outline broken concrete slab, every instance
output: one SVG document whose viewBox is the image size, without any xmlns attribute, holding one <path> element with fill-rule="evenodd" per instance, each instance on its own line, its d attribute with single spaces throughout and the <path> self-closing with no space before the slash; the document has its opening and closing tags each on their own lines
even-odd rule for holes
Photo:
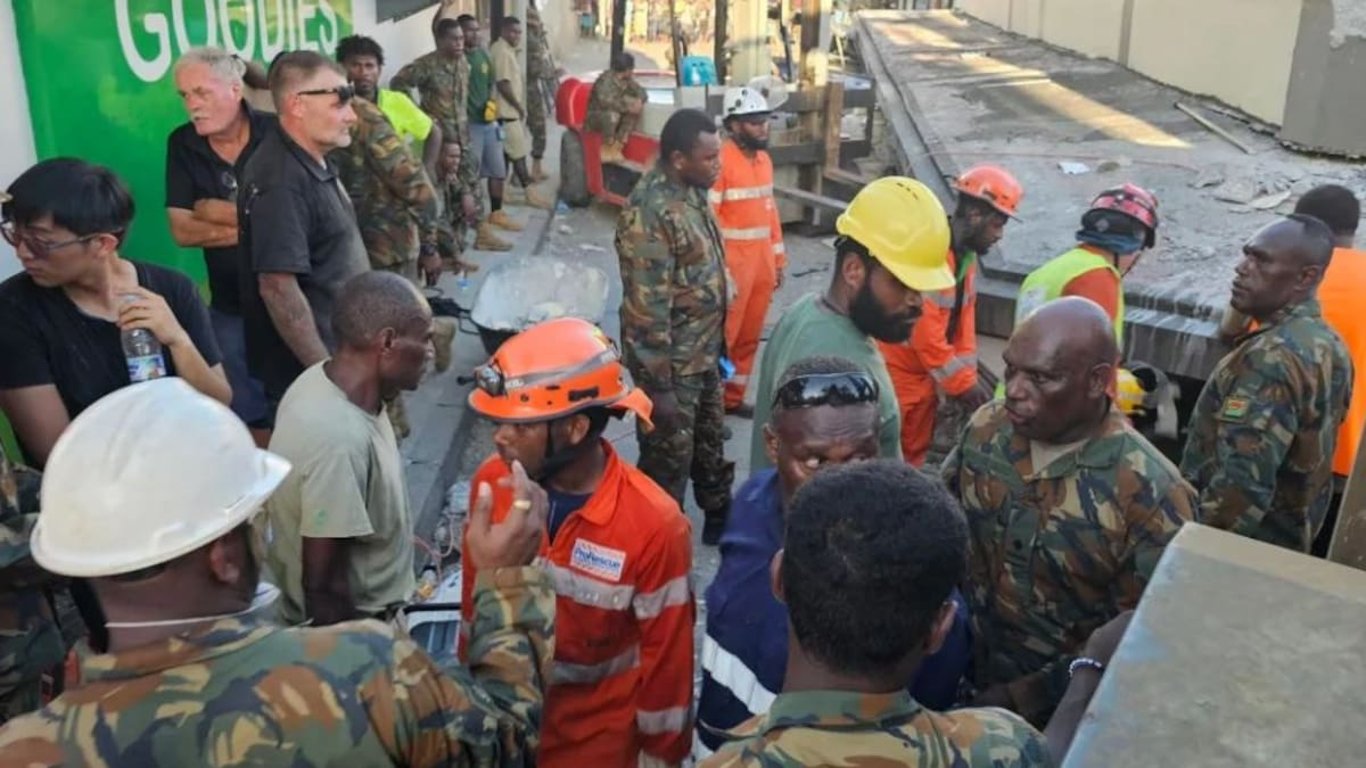
<svg viewBox="0 0 1366 768">
<path fill-rule="evenodd" d="M 1215 768 L 1255 766 L 1334 766 L 1359 764 L 1362 740 L 1359 718 L 1362 686 L 1366 684 L 1366 656 L 1360 649 L 1366 633 L 1366 573 L 1196 524 L 1187 524 L 1169 545 L 1110 664 L 1063 764 L 1064 768 L 1135 768 L 1169 764 Z"/>
</svg>

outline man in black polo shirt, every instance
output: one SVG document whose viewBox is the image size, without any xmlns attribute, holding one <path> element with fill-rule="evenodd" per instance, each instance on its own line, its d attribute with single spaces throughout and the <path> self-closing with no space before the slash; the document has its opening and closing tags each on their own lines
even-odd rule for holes
<svg viewBox="0 0 1366 768">
<path fill-rule="evenodd" d="M 331 317 L 340 287 L 350 278 L 369 269 L 368 259 L 350 202 L 325 154 L 331 150 L 349 145 L 356 116 L 349 102 L 353 94 L 340 65 L 312 51 L 293 51 L 276 58 L 268 77 L 279 120 L 279 130 L 269 131 L 243 168 L 238 203 L 239 220 L 242 224 L 243 304 L 250 368 L 263 381 L 272 409 L 301 371 L 327 358 L 335 348 Z"/>
<path fill-rule="evenodd" d="M 166 173 L 166 205 L 172 236 L 180 246 L 203 248 L 211 295 L 209 313 L 233 393 L 232 408 L 253 429 L 268 426 L 264 386 L 248 372 L 244 324 L 241 311 L 236 198 L 241 167 L 276 123 L 275 116 L 253 110 L 243 98 L 243 77 L 247 64 L 220 48 L 207 47 L 188 50 L 174 65 L 175 86 L 190 120 L 172 131 L 168 139 Z"/>
</svg>

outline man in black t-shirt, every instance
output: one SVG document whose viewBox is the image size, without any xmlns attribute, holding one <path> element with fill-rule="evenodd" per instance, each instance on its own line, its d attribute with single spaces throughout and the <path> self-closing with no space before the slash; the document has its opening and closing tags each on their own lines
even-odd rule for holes
<svg viewBox="0 0 1366 768">
<path fill-rule="evenodd" d="M 190 120 L 174 130 L 167 139 L 166 204 L 171 233 L 179 246 L 203 248 L 211 295 L 209 314 L 233 394 L 232 409 L 251 427 L 267 426 L 267 405 L 263 386 L 247 370 L 245 333 L 241 311 L 236 200 L 241 167 L 277 122 L 273 115 L 253 110 L 243 98 L 244 62 L 221 49 L 208 47 L 189 50 L 177 61 L 174 71 L 175 85 Z"/>
<path fill-rule="evenodd" d="M 280 122 L 279 130 L 269 131 L 243 168 L 238 203 L 241 238 L 243 316 L 246 322 L 248 361 L 253 374 L 261 377 L 273 409 L 295 378 L 306 368 L 326 359 L 335 348 L 331 317 L 340 287 L 350 278 L 369 269 L 369 262 L 350 201 L 325 153 L 351 143 L 350 127 L 357 119 L 349 103 L 353 93 L 339 65 L 312 51 L 296 51 L 283 54 L 271 66 L 270 85 Z"/>
<path fill-rule="evenodd" d="M 133 216 L 134 204 L 122 182 L 110 170 L 67 157 L 43 161 L 20 175 L 8 189 L 12 199 L 0 208 L 0 231 L 15 248 L 24 271 L 0 284 L 0 403 L 33 467 L 41 467 L 68 422 L 99 398 L 130 383 L 130 373 L 121 342 L 122 330 L 148 329 L 160 343 L 168 374 L 180 376 L 202 393 L 228 404 L 232 396 L 205 308 L 190 280 L 176 271 L 121 258 L 119 251 Z"/>
</svg>

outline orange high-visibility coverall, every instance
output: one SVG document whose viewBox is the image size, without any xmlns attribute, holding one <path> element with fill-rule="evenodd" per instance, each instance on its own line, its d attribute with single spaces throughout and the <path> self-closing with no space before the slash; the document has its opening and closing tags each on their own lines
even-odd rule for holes
<svg viewBox="0 0 1366 768">
<path fill-rule="evenodd" d="M 695 607 L 690 583 L 691 529 L 687 518 L 668 494 L 635 467 L 625 461 L 604 441 L 607 459 L 602 480 L 588 501 L 561 524 L 553 541 L 543 540 L 540 556 L 557 593 L 554 664 L 548 673 L 538 764 L 544 768 L 635 768 L 639 765 L 682 763 L 692 748 L 692 727 Z M 496 454 L 485 461 L 471 480 L 469 504 L 473 510 L 480 484 L 488 483 L 493 491 L 492 522 L 503 521 L 511 507 L 510 469 Z M 462 538 L 462 630 L 472 626 L 474 568 Z M 462 658 L 469 638 L 462 636 Z"/>
<path fill-rule="evenodd" d="M 975 329 L 976 281 L 977 268 L 975 256 L 970 256 L 964 269 L 960 271 L 958 257 L 950 250 L 948 258 L 950 268 L 958 275 L 959 286 L 941 292 L 925 293 L 922 312 L 907 342 L 894 344 L 879 342 L 902 414 L 902 447 L 905 460 L 915 466 L 923 465 L 932 441 L 940 391 L 951 397 L 964 394 L 977 385 L 977 343 Z"/>
<path fill-rule="evenodd" d="M 735 366 L 735 376 L 725 385 L 725 406 L 731 408 L 741 405 L 752 372 L 765 320 L 776 286 L 777 271 L 786 267 L 786 257 L 777 205 L 773 197 L 773 170 L 768 152 L 759 151 L 749 158 L 731 138 L 723 143 L 720 175 L 709 196 L 724 239 L 726 263 L 735 293 L 728 306 L 725 329 L 728 356 Z"/>
</svg>

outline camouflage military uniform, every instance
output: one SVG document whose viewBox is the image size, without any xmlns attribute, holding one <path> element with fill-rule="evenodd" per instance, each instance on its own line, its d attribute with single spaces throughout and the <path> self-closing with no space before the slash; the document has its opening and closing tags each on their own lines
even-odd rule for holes
<svg viewBox="0 0 1366 768">
<path fill-rule="evenodd" d="M 1054 765 L 1042 735 L 1013 713 L 998 709 L 966 709 L 940 714 L 926 709 L 903 691 L 890 694 L 861 694 L 831 690 L 779 694 L 767 714 L 755 717 L 730 734 L 740 740 L 700 763 L 699 768 L 739 768 L 746 766 L 777 768 L 808 766 L 854 767 L 859 766 L 904 766 L 910 768 L 1042 768 Z"/>
<path fill-rule="evenodd" d="M 585 124 L 586 129 L 600 134 L 607 138 L 623 142 L 628 138 L 622 124 L 622 116 L 626 111 L 628 103 L 633 99 L 644 101 L 647 97 L 645 90 L 633 79 L 629 79 L 623 83 L 609 71 L 601 74 L 595 81 L 590 93 Z"/>
<path fill-rule="evenodd" d="M 964 508 L 970 532 L 968 597 L 979 647 L 975 669 L 979 689 L 1007 683 L 1014 710 L 1041 726 L 1066 691 L 1068 657 L 1081 651 L 1092 632 L 1124 610 L 1134 608 L 1166 544 L 1183 524 L 1194 519 L 1197 496 L 1172 465 L 1116 411 L 1110 412 L 1098 436 L 1035 465 L 1035 449 L 1048 450 L 1014 433 L 1001 400 L 985 405 L 972 417 L 959 445 L 944 462 L 943 477 Z"/>
<path fill-rule="evenodd" d="M 461 180 L 467 190 L 476 190 L 478 186 L 478 169 L 470 149 L 467 103 L 469 76 L 469 65 L 464 56 L 453 62 L 434 51 L 425 54 L 401 69 L 390 81 L 390 88 L 407 92 L 415 88 L 419 94 L 422 108 L 438 123 L 444 137 L 459 137 L 462 151 Z"/>
<path fill-rule="evenodd" d="M 623 283 L 623 298 L 620 312 L 624 359 L 636 384 L 650 394 L 673 390 L 679 405 L 680 423 L 639 435 L 641 449 L 638 467 L 682 504 L 685 487 L 691 473 L 697 502 L 704 512 L 718 512 L 728 508 L 735 465 L 725 460 L 719 358 L 723 355 L 727 286 L 722 239 L 707 198 L 707 191 L 676 184 L 657 168 L 646 173 L 631 193 L 617 223 L 615 242 Z"/>
<path fill-rule="evenodd" d="M 441 669 L 408 638 L 396 636 L 393 627 L 374 621 L 350 622 L 323 628 L 287 628 L 236 619 L 221 619 L 203 630 L 117 653 L 91 656 L 82 665 L 83 686 L 68 692 L 43 709 L 0 728 L 0 749 L 7 765 L 198 766 L 389 766 L 520 766 L 530 764 L 539 741 L 544 681 L 553 653 L 554 592 L 540 570 L 510 568 L 479 576 L 469 668 Z"/>
<path fill-rule="evenodd" d="M 29 558 L 29 536 L 38 516 L 39 474 L 24 467 L 14 467 L 0 452 L 0 723 L 40 707 L 41 674 L 61 665 L 67 647 L 53 615 L 48 584 L 52 577 L 36 567 Z"/>
<path fill-rule="evenodd" d="M 1184 476 L 1200 491 L 1200 521 L 1209 525 L 1307 553 L 1327 513 L 1333 491 L 1331 467 L 1339 426 L 1347 411 L 1353 377 L 1352 363 L 1339 336 L 1323 322 L 1318 300 L 1310 300 L 1285 309 L 1220 361 L 1197 401 L 1181 465 Z"/>
<path fill-rule="evenodd" d="M 339 176 L 354 205 L 357 220 L 372 268 L 392 271 L 416 280 L 416 261 L 419 250 L 435 252 L 440 218 L 440 205 L 436 192 L 420 160 L 412 154 L 383 113 L 371 102 L 357 98 L 352 101 L 358 118 L 352 129 L 352 142 L 348 147 L 332 150 L 331 159 L 337 164 Z"/>
<path fill-rule="evenodd" d="M 546 92 L 555 76 L 556 67 L 550 54 L 549 44 L 541 18 L 537 10 L 529 7 L 526 12 L 527 32 L 526 36 L 527 58 L 526 87 L 527 105 L 527 126 L 532 138 L 531 156 L 536 160 L 544 157 L 547 140 L 547 100 L 555 95 Z"/>
</svg>

